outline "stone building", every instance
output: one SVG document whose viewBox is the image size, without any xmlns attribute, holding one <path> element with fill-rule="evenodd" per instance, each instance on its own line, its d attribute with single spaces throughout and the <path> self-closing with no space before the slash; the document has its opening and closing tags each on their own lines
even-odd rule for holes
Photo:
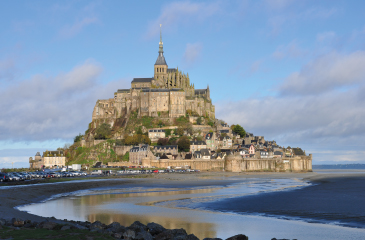
<svg viewBox="0 0 365 240">
<path fill-rule="evenodd" d="M 200 151 L 202 149 L 206 149 L 207 147 L 207 146 L 206 142 L 202 141 L 190 141 L 190 152 L 194 153 L 196 151 Z"/>
<path fill-rule="evenodd" d="M 66 157 L 64 156 L 64 152 L 60 150 L 56 150 L 58 151 L 47 151 L 43 152 L 43 158 L 42 156 L 44 168 L 45 167 L 62 167 L 66 165 Z"/>
<path fill-rule="evenodd" d="M 178 153 L 178 146 L 176 145 L 166 145 L 164 146 L 154 146 L 154 150 L 155 154 L 158 153 L 162 153 L 166 154 L 170 153 L 172 155 L 177 155 Z"/>
<path fill-rule="evenodd" d="M 34 158 L 34 160 L 31 156 L 29 159 L 30 168 L 33 169 L 41 169 L 43 167 L 44 163 L 42 158 L 40 154 L 40 152 L 37 152 Z"/>
<path fill-rule="evenodd" d="M 144 145 L 140 144 L 139 146 L 135 146 L 129 150 L 129 162 L 134 164 L 139 165 L 142 163 L 142 159 L 148 157 L 153 157 L 153 155 L 150 149 L 149 145 Z"/>
<path fill-rule="evenodd" d="M 149 130 L 148 131 L 148 136 L 152 142 L 157 142 L 159 138 L 165 138 L 166 134 L 164 129 L 151 129 Z"/>
<path fill-rule="evenodd" d="M 117 118 L 126 117 L 132 111 L 138 111 L 139 116 L 147 116 L 156 117 L 161 116 L 173 118 L 185 116 L 187 112 L 201 116 L 206 116 L 212 119 L 215 119 L 215 107 L 211 102 L 209 86 L 205 89 L 195 89 L 194 85 L 190 81 L 189 75 L 182 72 L 177 68 L 169 68 L 164 56 L 162 37 L 160 37 L 158 56 L 153 69 L 154 73 L 153 77 L 149 78 L 133 78 L 130 89 L 119 89 L 114 94 L 114 98 L 103 100 L 98 100 L 94 108 L 92 117 L 94 129 L 97 125 L 98 119 L 101 119 L 113 125 Z"/>
</svg>

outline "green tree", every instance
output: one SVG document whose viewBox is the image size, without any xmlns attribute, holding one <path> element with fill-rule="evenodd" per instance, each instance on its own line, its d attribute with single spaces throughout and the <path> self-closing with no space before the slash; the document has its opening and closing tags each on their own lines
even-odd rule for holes
<svg viewBox="0 0 365 240">
<path fill-rule="evenodd" d="M 105 123 L 104 123 L 100 125 L 96 128 L 96 132 L 95 139 L 106 139 L 110 138 L 111 132 L 111 126 L 109 124 Z"/>
<path fill-rule="evenodd" d="M 181 136 L 184 134 L 184 129 L 180 127 L 175 130 L 175 134 Z"/>
<path fill-rule="evenodd" d="M 233 130 L 232 128 L 233 132 L 234 132 L 239 135 L 240 135 L 241 139 L 243 137 L 245 137 L 246 133 L 246 131 L 241 126 L 237 124 L 238 125 L 234 125 Z"/>
<path fill-rule="evenodd" d="M 74 143 L 75 143 L 79 141 L 83 139 L 81 138 L 85 135 L 82 135 L 80 132 L 79 135 L 75 136 L 74 139 Z"/>
<path fill-rule="evenodd" d="M 201 125 L 202 123 L 202 119 L 203 118 L 199 117 L 197 119 L 197 125 Z"/>
<path fill-rule="evenodd" d="M 181 137 L 180 137 L 177 143 L 179 151 L 183 151 L 188 152 L 190 151 L 190 141 L 187 136 L 183 136 Z"/>
<path fill-rule="evenodd" d="M 209 124 L 212 128 L 214 126 L 214 122 L 211 120 L 209 120 L 208 122 L 208 126 Z"/>
<path fill-rule="evenodd" d="M 162 146 L 168 145 L 169 139 L 167 138 L 159 138 L 157 144 L 157 145 Z"/>
</svg>

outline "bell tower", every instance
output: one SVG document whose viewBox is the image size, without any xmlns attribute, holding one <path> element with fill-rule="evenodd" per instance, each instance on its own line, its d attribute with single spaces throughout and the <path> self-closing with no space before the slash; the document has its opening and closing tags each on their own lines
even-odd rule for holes
<svg viewBox="0 0 365 240">
<path fill-rule="evenodd" d="M 159 86 L 163 86 L 166 84 L 164 84 L 167 80 L 167 70 L 168 66 L 165 60 L 163 53 L 163 46 L 161 28 L 161 23 L 160 25 L 160 35 L 159 50 L 158 52 L 159 54 L 154 66 L 154 78 L 159 85 Z"/>
</svg>

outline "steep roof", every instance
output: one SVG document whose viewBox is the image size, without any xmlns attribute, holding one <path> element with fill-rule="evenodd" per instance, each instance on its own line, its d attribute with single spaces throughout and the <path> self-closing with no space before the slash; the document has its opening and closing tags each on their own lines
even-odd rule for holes
<svg viewBox="0 0 365 240">
<path fill-rule="evenodd" d="M 155 65 L 167 65 L 166 61 L 164 57 L 163 53 L 159 53 L 159 55 L 156 61 Z"/>
<path fill-rule="evenodd" d="M 132 83 L 141 82 L 150 82 L 154 79 L 152 78 L 134 78 L 132 81 Z"/>
</svg>

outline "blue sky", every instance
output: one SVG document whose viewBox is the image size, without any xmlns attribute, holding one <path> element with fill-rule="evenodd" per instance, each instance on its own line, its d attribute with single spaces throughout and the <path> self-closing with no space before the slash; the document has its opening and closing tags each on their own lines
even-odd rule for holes
<svg viewBox="0 0 365 240">
<path fill-rule="evenodd" d="M 257 1 L 61 1 L 14 1 L 0 2 L 0 167 L 26 167 L 28 159 L 38 151 L 51 150 L 72 142 L 74 136 L 85 131 L 90 121 L 95 102 L 99 99 L 111 98 L 117 89 L 128 88 L 133 77 L 152 77 L 154 63 L 158 55 L 159 24 L 162 24 L 165 57 L 169 67 L 177 67 L 189 75 L 196 88 L 204 88 L 209 84 L 213 101 L 216 106 L 216 117 L 231 124 L 239 123 L 248 131 L 284 146 L 301 147 L 314 155 L 313 164 L 351 163 L 365 163 L 365 93 L 365 16 L 363 12 L 365 1 L 301 1 L 279 0 Z"/>
</svg>

